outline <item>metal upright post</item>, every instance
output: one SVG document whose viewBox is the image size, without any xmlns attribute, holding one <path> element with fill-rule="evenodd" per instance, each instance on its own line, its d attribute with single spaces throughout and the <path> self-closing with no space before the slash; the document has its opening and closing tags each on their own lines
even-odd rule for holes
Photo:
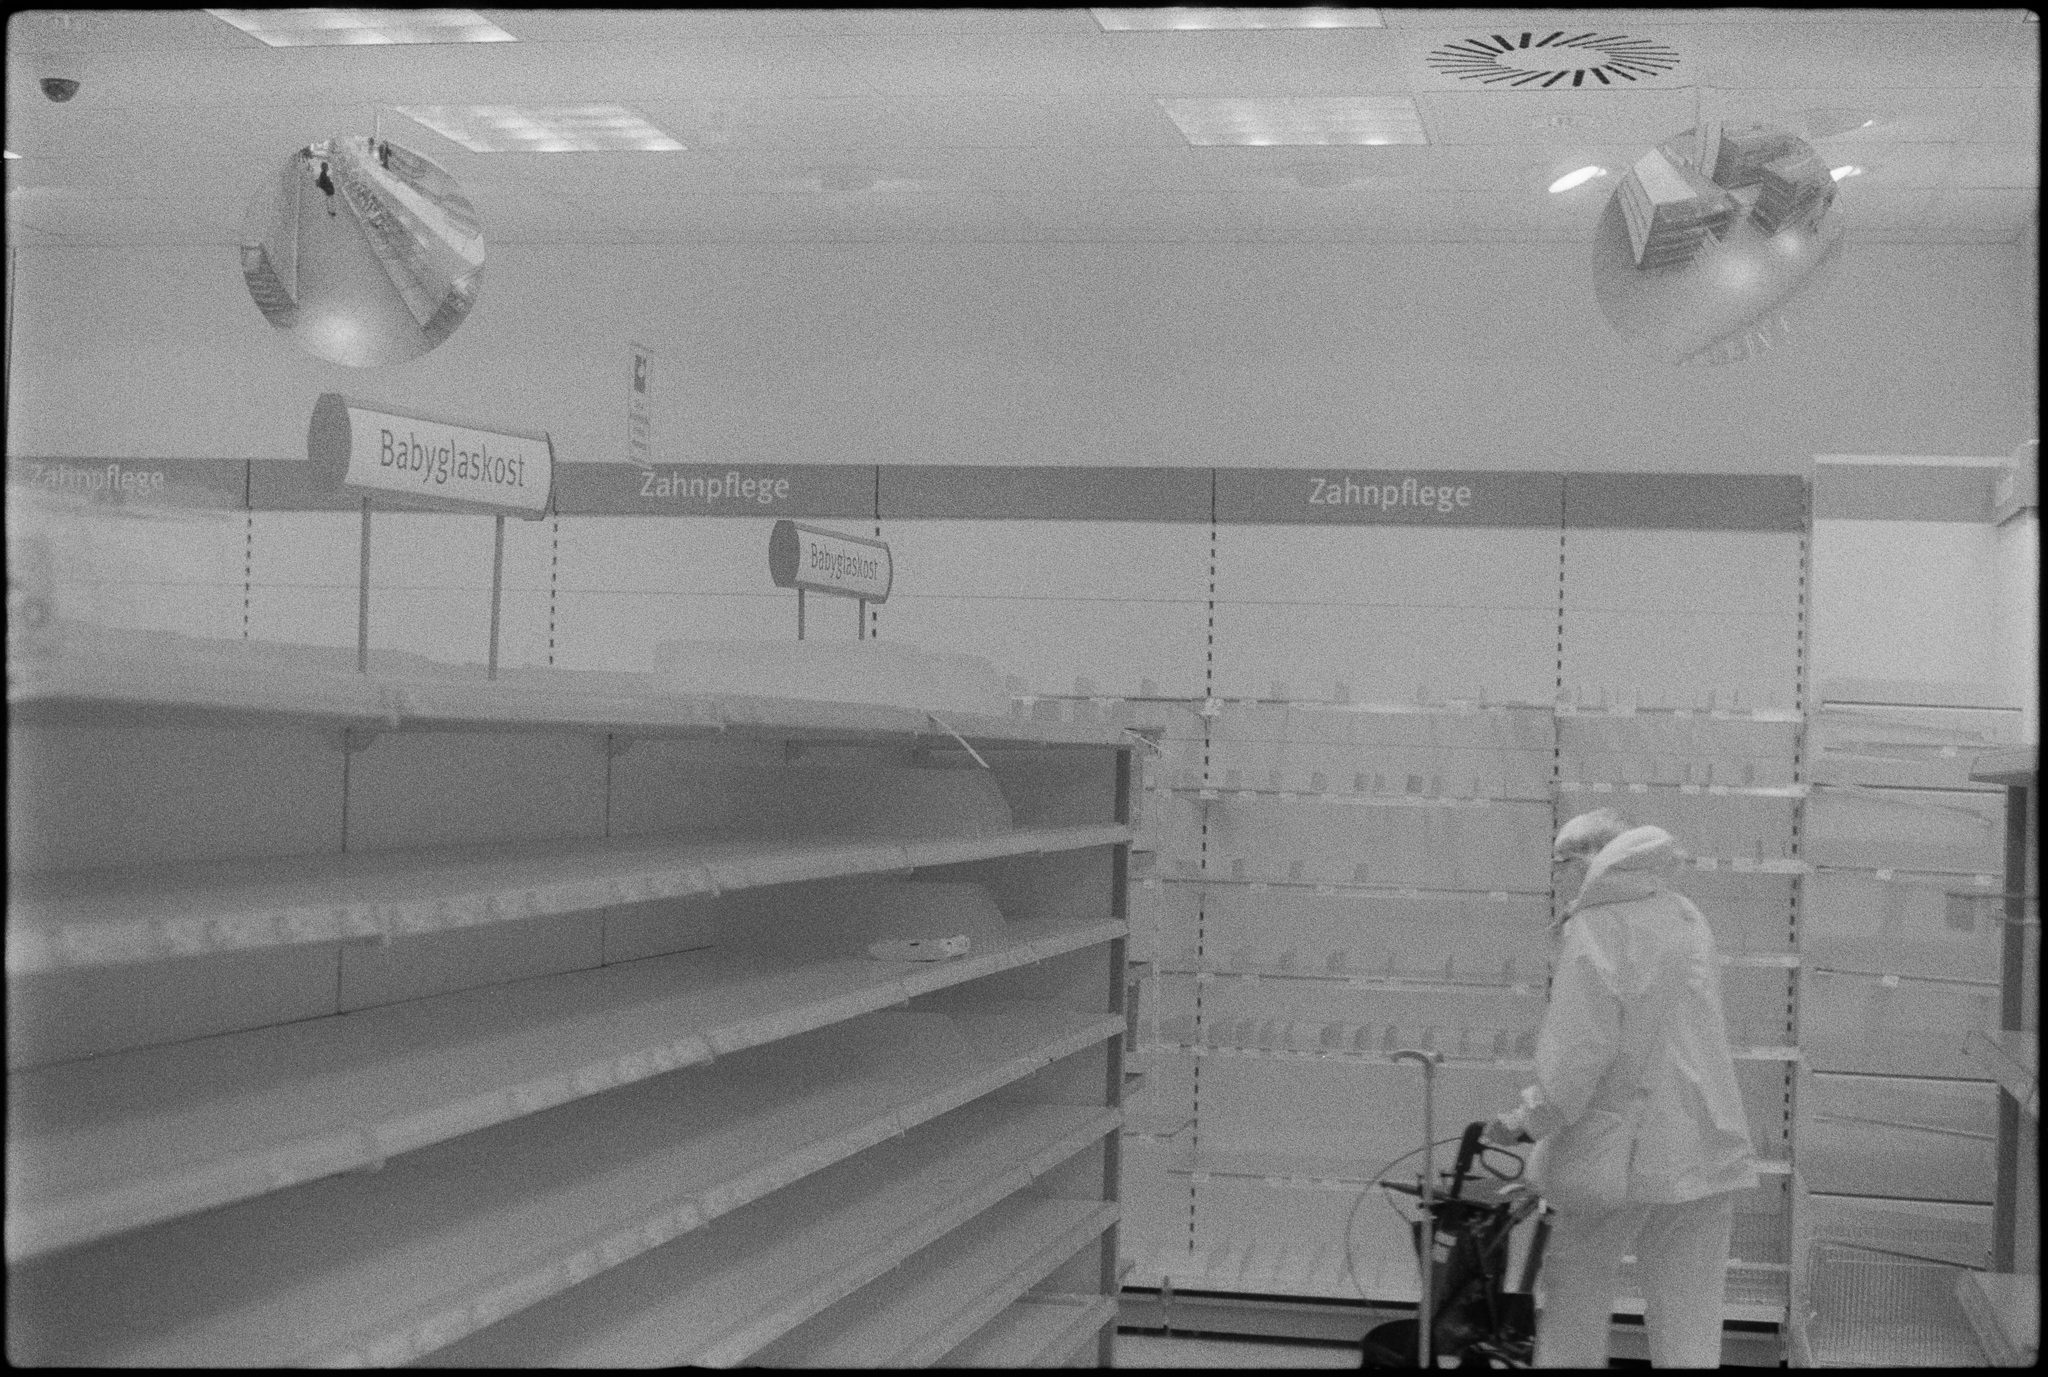
<svg viewBox="0 0 2048 1377">
<path fill-rule="evenodd" d="M 1393 1060 L 1413 1060 L 1422 1064 L 1424 1077 L 1424 1168 L 1421 1191 L 1423 1217 L 1419 1243 L 1420 1286 L 1416 1336 L 1417 1366 L 1425 1368 L 1432 1367 L 1433 1293 L 1436 1224 L 1433 1211 L 1434 1193 L 1434 1172 L 1433 1077 L 1435 1068 L 1444 1060 L 1439 1052 L 1404 1048 L 1393 1053 Z"/>
<path fill-rule="evenodd" d="M 369 622 L 369 590 L 371 535 L 371 499 L 365 495 L 362 499 L 359 581 L 358 656 L 358 673 L 367 673 Z"/>
<path fill-rule="evenodd" d="M 505 517 L 500 513 L 495 519 L 494 553 L 491 596 L 491 607 L 487 678 L 495 681 L 497 669 L 500 631 L 500 614 Z"/>
<path fill-rule="evenodd" d="M 798 594 L 797 605 L 797 639 L 804 640 L 805 626 L 805 591 L 800 585 L 797 590 Z"/>
</svg>

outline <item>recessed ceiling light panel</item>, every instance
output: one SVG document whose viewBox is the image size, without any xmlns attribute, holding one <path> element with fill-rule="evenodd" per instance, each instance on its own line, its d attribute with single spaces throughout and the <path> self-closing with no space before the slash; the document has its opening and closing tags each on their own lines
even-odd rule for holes
<svg viewBox="0 0 2048 1377">
<path fill-rule="evenodd" d="M 1576 88 L 1600 89 L 1673 84 L 1681 57 L 1676 49 L 1658 40 L 1605 31 L 1564 28 L 1485 34 L 1451 40 L 1429 50 L 1424 62 L 1437 75 L 1484 88 L 1550 90 Z"/>
<path fill-rule="evenodd" d="M 393 108 L 465 148 L 476 153 L 531 152 L 678 151 L 686 146 L 629 109 L 613 105 L 534 107 L 466 105 L 400 106 Z"/>
<path fill-rule="evenodd" d="M 1104 30 L 1117 31 L 1373 28 L 1385 26 L 1379 9 L 1338 7 L 1260 8 L 1155 7 L 1139 9 L 1094 9 L 1090 11 Z"/>
<path fill-rule="evenodd" d="M 1413 99 L 1405 96 L 1246 98 L 1161 98 L 1158 102 L 1192 146 L 1371 145 L 1424 144 L 1428 142 Z"/>
<path fill-rule="evenodd" d="M 272 47 L 517 41 L 514 36 L 488 21 L 478 11 L 453 9 L 299 9 L 265 10 L 210 9 L 205 11 Z"/>
</svg>

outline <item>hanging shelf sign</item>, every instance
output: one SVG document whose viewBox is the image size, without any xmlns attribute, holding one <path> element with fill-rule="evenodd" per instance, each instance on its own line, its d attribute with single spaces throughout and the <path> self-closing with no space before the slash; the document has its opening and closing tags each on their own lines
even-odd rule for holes
<svg viewBox="0 0 2048 1377">
<path fill-rule="evenodd" d="M 358 625 L 358 671 L 368 673 L 372 497 L 400 506 L 492 515 L 496 517 L 490 602 L 487 676 L 495 681 L 498 658 L 505 516 L 533 520 L 545 515 L 550 505 L 553 473 L 552 441 L 544 432 L 494 430 L 361 406 L 337 393 L 323 393 L 317 400 L 308 428 L 307 451 L 318 486 L 362 495 Z"/>
<path fill-rule="evenodd" d="M 316 402 L 308 433 L 308 458 L 317 466 L 325 487 L 346 489 L 409 506 L 540 519 L 548 510 L 553 474 L 552 443 L 544 433 L 475 426 L 368 407 L 336 393 L 324 393 Z"/>
<path fill-rule="evenodd" d="M 867 604 L 886 602 L 894 577 L 889 545 L 883 541 L 848 535 L 784 519 L 774 522 L 769 545 L 769 570 L 775 586 L 798 589 L 798 639 L 804 636 L 804 595 L 807 590 L 858 599 L 860 636 L 864 636 Z"/>
</svg>

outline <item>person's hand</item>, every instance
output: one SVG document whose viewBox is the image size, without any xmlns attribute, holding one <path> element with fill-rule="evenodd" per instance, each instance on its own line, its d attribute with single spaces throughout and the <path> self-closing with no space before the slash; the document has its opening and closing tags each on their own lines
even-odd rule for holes
<svg viewBox="0 0 2048 1377">
<path fill-rule="evenodd" d="M 1488 1121 L 1482 1133 L 1482 1140 L 1489 1144 L 1506 1147 L 1514 1145 L 1521 1136 L 1519 1131 L 1509 1126 L 1503 1115 L 1497 1115 Z"/>
</svg>

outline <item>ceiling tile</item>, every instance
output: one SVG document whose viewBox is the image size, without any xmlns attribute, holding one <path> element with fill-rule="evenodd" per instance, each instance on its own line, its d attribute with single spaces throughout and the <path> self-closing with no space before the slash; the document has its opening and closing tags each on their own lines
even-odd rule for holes
<svg viewBox="0 0 2048 1377">
<path fill-rule="evenodd" d="M 1037 98 L 1128 94 L 1133 86 L 1101 34 L 1076 36 L 919 35 L 896 38 L 834 38 L 826 40 L 851 72 L 866 84 L 866 94 L 902 97 L 973 96 Z"/>
<path fill-rule="evenodd" d="M 1973 89 L 1985 85 L 1996 72 L 2012 72 L 2012 29 L 1963 20 L 1909 23 L 1875 22 L 1852 10 L 1825 22 L 1800 24 L 1716 25 L 1700 29 L 1703 52 L 1699 80 L 1714 86 L 1755 88 L 1840 86 L 1921 88 L 1954 87 Z"/>
<path fill-rule="evenodd" d="M 1414 190 L 1451 189 L 1451 174 L 1441 158 L 1444 150 L 1414 145 L 1304 147 L 1206 147 L 1189 150 L 1198 174 L 1210 180 L 1242 180 L 1300 187 L 1305 177 L 1313 181 L 1320 175 L 1344 178 L 1332 185 L 1404 188 Z"/>
<path fill-rule="evenodd" d="M 2015 238 L 2038 203 L 2037 193 L 2030 189 L 1949 189 L 1935 193 L 1923 215 L 1921 228 L 1947 230 L 1971 229 L 1984 232 L 1987 243 Z"/>
<path fill-rule="evenodd" d="M 1564 194 L 1573 200 L 1603 200 L 1621 173 L 1642 155 L 1645 146 L 1577 143 L 1549 149 L 1521 144 L 1448 146 L 1442 150 L 1441 164 L 1449 173 L 1445 190 L 1534 192 L 1547 195 L 1550 183 L 1566 173 L 1587 166 L 1605 167 L 1613 176 L 1590 181 Z"/>
<path fill-rule="evenodd" d="M 895 101 L 898 111 L 915 122 L 914 141 L 926 146 L 990 147 L 1034 147 L 1055 146 L 1185 148 L 1185 139 L 1160 107 L 1150 98 L 1126 95 L 1091 98 L 1040 99 L 1002 98 L 906 98 Z"/>
<path fill-rule="evenodd" d="M 2022 142 L 2038 149 L 2040 133 L 2040 95 L 2038 81 L 2030 91 L 1985 90 L 1980 96 L 1966 135 L 1974 142 Z"/>
<path fill-rule="evenodd" d="M 1468 28 L 1485 32 L 1497 27 L 1575 26 L 1617 29 L 1676 24 L 1764 24 L 1813 21 L 1817 18 L 1839 14 L 1840 10 L 1757 7 L 1716 9 L 1430 9 L 1381 9 L 1388 28 Z M 1875 11 L 1858 12 L 1874 16 L 1929 17 L 1929 11 Z"/>
<path fill-rule="evenodd" d="M 734 184 L 733 156 L 704 150 L 664 153 L 613 152 L 609 153 L 475 155 L 480 169 L 451 170 L 474 199 L 515 194 L 524 189 L 575 200 L 607 196 L 642 197 L 730 192 Z"/>
<path fill-rule="evenodd" d="M 1857 233 L 1866 228 L 1884 228 L 1894 230 L 1910 230 L 1921 221 L 1934 194 L 1933 188 L 1919 187 L 1889 188 L 1875 185 L 1865 186 L 1861 178 L 1842 184 L 1830 213 L 1840 216 L 1846 231 Z"/>
<path fill-rule="evenodd" d="M 1543 146 L 1576 143 L 1641 144 L 1645 149 L 1693 124 L 1694 91 L 1421 92 L 1416 97 L 1431 144 L 1514 144 Z M 1555 121 L 1569 122 L 1560 129 Z"/>
<path fill-rule="evenodd" d="M 7 44 L 10 53 L 121 52 L 181 52 L 213 50 L 248 50 L 262 46 L 258 41 L 200 9 L 124 9 L 116 10 L 23 10 L 8 17 Z"/>
<path fill-rule="evenodd" d="M 693 149 L 839 147 L 883 147 L 915 142 L 920 128 L 916 119 L 879 97 L 829 99 L 648 101 L 639 106 L 649 118 Z"/>
<path fill-rule="evenodd" d="M 1120 32 L 1105 39 L 1137 89 L 1154 96 L 1335 96 L 1403 93 L 1407 88 L 1407 56 L 1400 37 L 1381 29 L 1251 31 Z"/>
<path fill-rule="evenodd" d="M 1950 170 L 1955 158 L 1955 146 L 1944 144 L 1901 144 L 1888 147 L 1874 146 L 1848 150 L 1837 148 L 1826 150 L 1826 160 L 1831 168 L 1847 164 L 1864 168 L 1862 175 L 1840 181 L 1841 195 L 1851 190 L 1859 192 L 1872 188 L 1898 189 L 1939 187 L 1949 183 Z"/>
<path fill-rule="evenodd" d="M 1264 197 L 1233 193 L 1176 193 L 1139 196 L 1105 195 L 1009 198 L 1014 213 L 1023 224 L 1068 236 L 1178 240 L 1235 239 L 1257 234 L 1265 220 Z"/>
<path fill-rule="evenodd" d="M 1948 172 L 1947 185 L 1957 188 L 2038 188 L 2040 184 L 2040 164 L 2038 147 L 2024 144 L 1977 144 L 1956 147 Z"/>
<path fill-rule="evenodd" d="M 1702 92 L 1702 108 L 1709 116 L 1727 120 L 1780 123 L 1797 131 L 1805 111 L 1865 110 L 1879 117 L 1879 123 L 1866 129 L 1856 129 L 1813 140 L 1815 147 L 1823 151 L 1911 142 L 1949 142 L 1965 136 L 1979 102 L 1980 92 L 1948 88 L 1842 87 L 1761 89 L 1715 88 Z"/>
</svg>

